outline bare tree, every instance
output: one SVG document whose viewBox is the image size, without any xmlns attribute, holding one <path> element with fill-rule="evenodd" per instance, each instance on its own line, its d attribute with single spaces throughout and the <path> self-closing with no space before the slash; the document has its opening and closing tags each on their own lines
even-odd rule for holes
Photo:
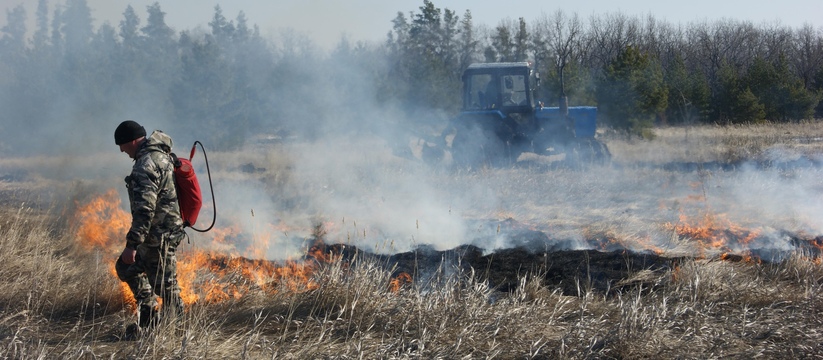
<svg viewBox="0 0 823 360">
<path fill-rule="evenodd" d="M 640 50 L 659 58 L 660 52 L 660 44 L 659 23 L 655 17 L 650 13 L 646 15 L 645 20 L 641 25 L 642 27 L 640 35 L 640 40 L 638 44 L 636 44 Z"/>
<path fill-rule="evenodd" d="M 823 69 L 823 30 L 817 32 L 810 24 L 806 24 L 795 32 L 791 49 L 792 53 L 790 57 L 795 73 L 802 79 L 804 86 L 808 89 L 812 87 L 814 78 L 817 72 Z"/>
<path fill-rule="evenodd" d="M 579 48 L 578 41 L 582 31 L 581 23 L 576 13 L 569 17 L 564 14 L 561 9 L 554 13 L 550 24 L 552 29 L 549 33 L 549 45 L 556 56 L 556 64 L 560 81 L 560 97 L 565 100 L 565 84 L 564 73 L 565 69 Z"/>
<path fill-rule="evenodd" d="M 684 59 L 688 62 L 693 57 L 685 39 L 685 29 L 681 24 L 675 25 L 667 24 L 661 31 L 661 64 L 664 66 L 668 66 L 678 56 Z"/>
<path fill-rule="evenodd" d="M 758 32 L 750 22 L 737 22 L 730 20 L 722 20 L 711 24 L 705 23 L 695 23 L 689 28 L 688 35 L 695 44 L 696 56 L 702 69 L 707 76 L 710 83 L 716 84 L 718 80 L 718 72 L 725 61 L 739 72 L 745 69 L 757 55 Z"/>
<path fill-rule="evenodd" d="M 635 45 L 639 43 L 640 35 L 640 25 L 638 19 L 634 17 L 629 17 L 620 12 L 612 14 L 607 14 L 602 18 L 594 16 L 590 19 L 590 26 L 587 40 L 587 44 L 589 59 L 589 63 L 592 68 L 601 69 L 611 62 L 623 51 L 630 45 Z"/>
<path fill-rule="evenodd" d="M 760 46 L 758 48 L 758 55 L 763 58 L 771 62 L 775 62 L 779 59 L 781 55 L 786 56 L 792 47 L 793 36 L 793 32 L 791 28 L 777 22 L 775 23 L 766 23 L 762 25 L 758 33 Z"/>
<path fill-rule="evenodd" d="M 648 14 L 644 23 L 639 45 L 640 49 L 659 59 L 661 65 L 665 68 L 678 56 L 684 59 L 684 50 L 685 41 L 683 32 L 683 28 L 679 25 L 676 26 L 664 21 L 658 21 L 652 14 Z"/>
</svg>

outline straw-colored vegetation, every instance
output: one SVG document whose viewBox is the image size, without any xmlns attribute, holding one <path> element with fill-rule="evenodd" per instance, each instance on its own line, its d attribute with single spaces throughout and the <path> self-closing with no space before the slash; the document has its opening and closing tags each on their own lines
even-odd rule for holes
<svg viewBox="0 0 823 360">
<path fill-rule="evenodd" d="M 466 216 L 473 218 L 512 218 L 551 233 L 553 239 L 609 237 L 629 247 L 648 248 L 651 241 L 665 255 L 691 255 L 668 270 L 630 272 L 619 291 L 603 292 L 586 286 L 586 274 L 579 275 L 579 294 L 563 294 L 559 289 L 542 285 L 540 269 L 521 279 L 515 291 L 502 294 L 483 278 L 483 269 L 464 271 L 445 263 L 432 271 L 432 276 L 392 289 L 392 265 L 357 254 L 355 262 L 331 261 L 318 266 L 311 277 L 314 285 L 297 290 L 280 281 L 265 288 L 251 288 L 241 297 L 218 302 L 199 302 L 190 306 L 182 319 L 164 322 L 135 340 L 122 339 L 131 314 L 117 280 L 110 271 L 111 256 L 78 242 L 70 221 L 71 204 L 47 211 L 30 201 L 21 207 L 18 200 L 42 178 L 31 180 L 34 171 L 25 161 L 0 160 L 0 174 L 25 174 L 0 182 L 3 204 L 0 220 L 0 358 L 229 358 L 236 359 L 379 358 L 521 358 L 572 359 L 595 358 L 815 358 L 823 355 L 823 264 L 813 254 L 797 251 L 776 261 L 727 261 L 695 251 L 696 243 L 671 231 L 679 213 L 688 212 L 687 199 L 691 193 L 701 193 L 699 212 L 722 211 L 739 206 L 713 190 L 726 185 L 724 174 L 738 170 L 711 169 L 713 163 L 740 165 L 741 161 L 812 158 L 821 153 L 823 126 L 814 123 L 777 126 L 672 128 L 658 129 L 655 141 L 640 141 L 610 135 L 607 141 L 614 156 L 613 166 L 583 170 L 553 169 L 527 166 L 467 173 L 440 169 L 429 175 L 441 181 L 443 193 L 479 183 L 498 193 L 501 200 L 490 205 L 468 201 Z M 296 186 L 286 177 L 292 164 L 270 154 L 214 154 L 213 163 L 255 164 L 249 171 L 271 194 L 288 188 L 290 196 L 278 198 L 297 203 L 301 196 L 316 189 L 311 183 Z M 795 231 L 797 213 L 762 225 Z M 782 175 L 799 178 L 820 174 L 814 164 Z M 386 156 L 389 173 L 404 175 L 400 161 Z M 74 183 L 66 187 L 82 200 L 89 187 Z M 669 164 L 700 163 L 698 170 L 670 169 Z M 229 166 L 216 166 L 217 176 L 237 176 Z M 682 190 L 673 190 L 679 183 L 702 183 Z"/>
<path fill-rule="evenodd" d="M 775 156 L 796 157 L 804 155 L 808 156 L 819 157 L 823 148 L 823 126 L 818 122 L 800 123 L 775 125 L 771 124 L 724 126 L 672 127 L 655 130 L 655 141 L 646 141 L 629 139 L 611 134 L 607 140 L 610 149 L 617 159 L 629 162 L 649 162 L 654 163 L 677 162 L 734 162 L 750 160 L 758 161 L 773 160 Z"/>
</svg>

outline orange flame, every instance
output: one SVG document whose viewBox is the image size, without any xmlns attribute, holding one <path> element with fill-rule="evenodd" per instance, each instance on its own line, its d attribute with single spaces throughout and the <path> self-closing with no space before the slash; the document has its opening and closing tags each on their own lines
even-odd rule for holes
<svg viewBox="0 0 823 360">
<path fill-rule="evenodd" d="M 823 237 L 819 236 L 809 240 L 809 244 L 819 250 L 823 250 Z"/>
<path fill-rule="evenodd" d="M 316 289 L 319 285 L 312 276 L 320 264 L 335 261 L 334 257 L 324 252 L 325 245 L 319 242 L 310 248 L 305 260 L 278 263 L 266 260 L 253 260 L 234 254 L 232 239 L 243 235 L 239 225 L 225 228 L 215 228 L 209 234 L 213 236 L 208 246 L 213 252 L 197 249 L 185 249 L 178 253 L 178 281 L 184 303 L 188 305 L 201 301 L 212 303 L 241 298 L 250 292 L 261 291 L 268 293 L 285 290 L 298 292 Z M 77 241 L 83 244 L 84 249 L 102 249 L 116 255 L 125 242 L 125 235 L 130 225 L 130 215 L 123 210 L 116 191 L 112 189 L 77 208 L 74 218 L 76 226 Z M 249 256 L 264 258 L 270 237 L 268 233 L 251 235 L 252 245 L 246 252 Z M 134 305 L 134 299 L 127 285 L 121 282 L 121 289 L 125 303 Z M 110 265 L 110 272 L 116 277 L 113 258 Z M 274 233 L 283 229 L 269 224 Z"/>
<path fill-rule="evenodd" d="M 399 274 L 391 279 L 389 285 L 389 290 L 395 293 L 405 286 L 406 286 L 412 283 L 412 279 L 411 275 L 405 272 L 400 272 Z"/>
<path fill-rule="evenodd" d="M 83 240 L 81 243 L 86 249 L 99 248 L 116 252 L 119 240 L 119 245 L 125 245 L 125 235 L 130 225 L 130 219 L 127 213 L 121 209 L 119 198 L 115 189 L 111 189 L 104 194 L 93 199 L 76 210 L 74 220 L 77 225 L 76 235 Z"/>
<path fill-rule="evenodd" d="M 680 215 L 680 221 L 676 224 L 666 223 L 666 228 L 673 230 L 680 236 L 698 241 L 705 247 L 717 249 L 728 249 L 732 246 L 740 246 L 744 247 L 760 235 L 761 229 L 748 229 L 734 223 L 721 215 L 706 214 L 698 221 L 693 226 L 686 215 Z"/>
<path fill-rule="evenodd" d="M 720 259 L 722 260 L 734 262 L 757 263 L 762 263 L 761 259 L 752 255 L 752 254 L 748 252 L 744 252 L 742 255 L 738 255 L 734 254 L 726 253 L 721 254 Z"/>
<path fill-rule="evenodd" d="M 96 249 L 112 255 L 112 260 L 108 266 L 110 273 L 116 277 L 115 262 L 115 257 L 118 253 L 118 241 L 121 245 L 125 245 L 125 235 L 130 225 L 128 214 L 121 209 L 118 195 L 115 189 L 111 189 L 105 193 L 78 207 L 74 215 L 73 222 L 76 226 L 76 232 L 77 238 L 83 248 L 90 251 Z M 122 299 L 128 308 L 136 309 L 136 303 L 126 282 L 120 282 Z"/>
</svg>

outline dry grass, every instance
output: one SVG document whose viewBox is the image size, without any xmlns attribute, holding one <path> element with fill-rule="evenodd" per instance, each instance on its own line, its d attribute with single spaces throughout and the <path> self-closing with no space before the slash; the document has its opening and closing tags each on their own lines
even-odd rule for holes
<svg viewBox="0 0 823 360">
<path fill-rule="evenodd" d="M 712 256 L 695 256 L 664 272 L 638 271 L 622 282 L 631 285 L 608 294 L 587 290 L 585 275 L 581 274 L 579 296 L 562 295 L 559 290 L 541 285 L 539 273 L 520 279 L 520 286 L 512 293 L 500 293 L 481 277 L 445 263 L 428 277 L 391 292 L 391 265 L 357 256 L 354 262 L 332 261 L 313 273 L 316 289 L 296 291 L 280 284 L 274 291 L 252 290 L 241 298 L 215 303 L 196 303 L 176 322 L 166 322 L 132 342 L 121 339 L 130 314 L 121 297 L 118 281 L 109 273 L 110 256 L 82 248 L 64 219 L 70 205 L 48 213 L 5 196 L 0 228 L 0 356 L 4 358 L 240 358 L 244 359 L 369 358 L 523 358 L 568 359 L 609 358 L 823 358 L 823 266 L 819 260 L 797 251 L 777 262 L 724 261 Z M 820 175 L 816 166 L 749 175 L 716 169 L 672 169 L 662 165 L 689 162 L 707 163 L 759 160 L 778 151 L 788 158 L 819 155 L 818 141 L 795 141 L 823 137 L 823 125 L 801 125 L 722 128 L 660 129 L 654 142 L 609 139 L 616 165 L 584 172 L 565 169 L 547 170 L 538 168 L 488 169 L 467 174 L 443 169 L 427 172 L 423 182 L 437 183 L 430 191 L 438 198 L 457 198 L 446 205 L 468 219 L 512 218 L 562 240 L 613 239 L 632 249 L 655 246 L 668 255 L 707 255 L 694 240 L 675 235 L 666 223 L 679 223 L 681 214 L 727 214 L 733 221 L 775 229 L 812 231 L 806 220 L 814 214 L 763 212 L 763 203 L 746 204 L 729 189 L 743 180 L 758 189 L 774 189 L 782 178 L 794 184 Z M 287 209 L 314 212 L 317 199 L 330 199 L 329 180 L 353 177 L 367 184 L 368 194 L 340 187 L 334 192 L 366 196 L 372 204 L 382 196 L 381 187 L 417 174 L 418 167 L 389 157 L 370 158 L 369 164 L 347 164 L 344 173 L 331 168 L 327 177 L 295 180 L 298 164 L 272 151 L 248 154 L 210 154 L 217 180 L 250 178 Z M 30 163 L 6 159 L 0 162 L 0 169 L 7 173 L 35 173 Z M 72 184 L 72 199 L 83 199 L 89 186 Z M 25 182 L 3 181 L 4 189 L 25 190 Z M 374 163 L 383 164 L 385 171 L 367 176 Z M 358 203 L 350 199 L 353 212 L 361 211 Z M 432 225 L 420 220 L 420 233 Z M 363 212 L 352 221 L 368 222 Z"/>
<path fill-rule="evenodd" d="M 608 146 L 617 161 L 628 163 L 646 163 L 657 164 L 681 162 L 719 162 L 730 163 L 742 161 L 758 161 L 772 159 L 776 156 L 798 157 L 803 156 L 819 157 L 823 146 L 823 122 L 809 122 L 807 123 L 722 126 L 674 127 L 655 129 L 655 141 L 647 141 L 611 134 L 606 135 Z"/>
</svg>

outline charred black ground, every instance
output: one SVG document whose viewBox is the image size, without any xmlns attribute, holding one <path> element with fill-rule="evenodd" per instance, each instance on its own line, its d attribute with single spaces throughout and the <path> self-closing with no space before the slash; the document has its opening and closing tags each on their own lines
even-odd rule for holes
<svg viewBox="0 0 823 360">
<path fill-rule="evenodd" d="M 515 247 L 495 250 L 491 252 L 474 245 L 464 245 L 448 250 L 439 251 L 429 246 L 420 246 L 411 251 L 388 255 L 374 254 L 350 245 L 337 244 L 327 245 L 320 241 L 315 244 L 310 254 L 324 253 L 338 255 L 342 261 L 353 262 L 368 260 L 383 264 L 396 277 L 403 273 L 409 274 L 417 284 L 424 285 L 446 275 L 455 273 L 472 274 L 479 280 L 488 282 L 491 287 L 502 292 L 514 291 L 523 277 L 538 277 L 545 286 L 561 289 L 564 295 L 577 295 L 588 290 L 605 293 L 617 290 L 637 273 L 644 272 L 664 273 L 684 258 L 667 257 L 648 252 L 631 251 L 627 249 L 591 250 L 569 250 L 569 240 L 552 240 L 543 232 L 530 229 L 511 219 L 498 222 L 490 222 L 488 228 L 495 229 L 496 236 L 504 233 L 510 243 L 521 244 Z M 592 239 L 593 244 L 599 239 Z"/>
<path fill-rule="evenodd" d="M 340 261 L 353 262 L 369 260 L 382 264 L 396 277 L 403 273 L 409 274 L 419 286 L 435 281 L 444 274 L 471 274 L 481 281 L 487 281 L 492 288 L 502 292 L 513 292 L 523 277 L 537 277 L 545 287 L 560 289 L 564 295 L 576 296 L 588 290 L 607 295 L 642 282 L 647 286 L 654 286 L 654 279 L 683 262 L 701 258 L 705 259 L 707 255 L 681 256 L 660 255 L 650 251 L 638 251 L 622 248 L 618 244 L 598 239 L 589 239 L 585 242 L 593 245 L 600 244 L 599 249 L 573 250 L 568 249 L 569 240 L 552 239 L 543 232 L 529 229 L 513 220 L 509 219 L 496 223 L 512 242 L 523 245 L 505 249 L 498 249 L 491 252 L 474 245 L 464 245 L 448 250 L 436 250 L 429 246 L 420 246 L 411 251 L 389 255 L 375 254 L 350 245 L 338 244 L 327 245 L 318 240 L 309 253 L 333 254 L 340 257 Z M 740 253 L 720 252 L 708 260 L 760 263 L 778 262 L 786 258 L 793 252 L 814 258 L 820 257 L 823 246 L 823 236 L 811 237 L 783 231 L 783 236 L 789 238 L 794 250 L 753 249 Z M 309 260 L 315 256 L 308 255 Z"/>
</svg>

